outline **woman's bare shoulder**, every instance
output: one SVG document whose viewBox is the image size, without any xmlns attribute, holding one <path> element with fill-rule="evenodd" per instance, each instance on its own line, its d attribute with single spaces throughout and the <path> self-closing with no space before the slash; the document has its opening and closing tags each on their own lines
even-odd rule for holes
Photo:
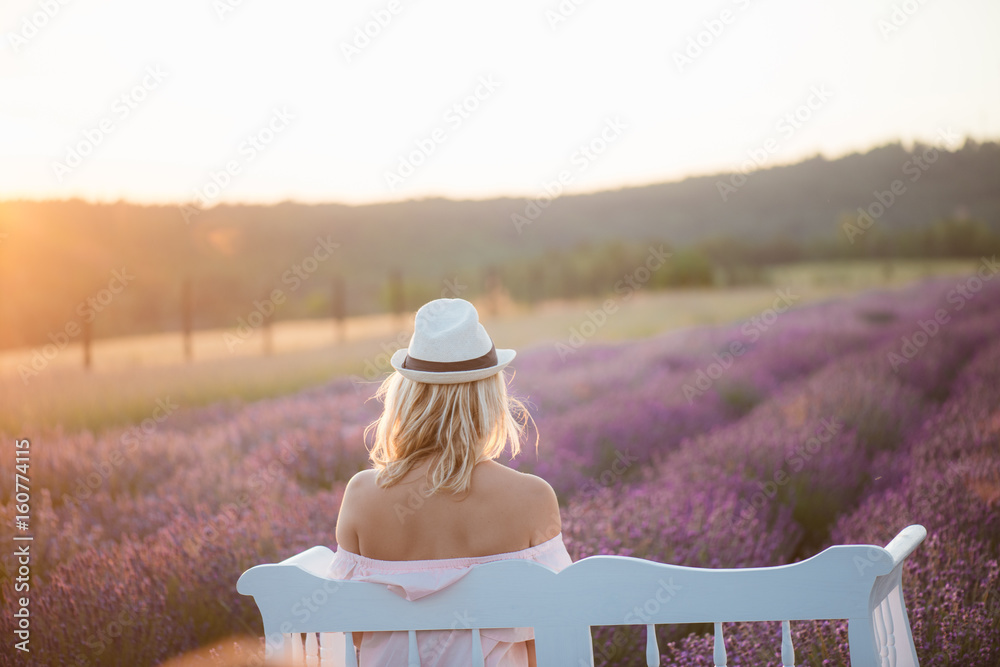
<svg viewBox="0 0 1000 667">
<path fill-rule="evenodd" d="M 368 468 L 359 471 L 352 476 L 348 483 L 350 485 L 362 485 L 367 486 L 375 484 L 377 471 L 372 468 Z"/>
<path fill-rule="evenodd" d="M 345 497 L 349 495 L 354 496 L 363 495 L 369 493 L 377 487 L 376 476 L 376 471 L 373 469 L 364 469 L 354 474 L 347 483 L 344 493 Z"/>
<path fill-rule="evenodd" d="M 547 495 L 551 493 L 554 497 L 554 491 L 549 483 L 541 477 L 516 470 L 496 461 L 482 461 L 476 468 L 477 473 L 482 471 L 485 475 L 489 475 L 494 481 L 509 485 L 514 485 L 519 492 L 526 492 Z"/>
<path fill-rule="evenodd" d="M 370 504 L 373 495 L 379 487 L 376 478 L 376 471 L 372 469 L 365 469 L 354 474 L 347 483 L 344 489 L 341 506 L 341 518 L 353 523 L 361 524 L 365 518 L 366 510 Z"/>
<path fill-rule="evenodd" d="M 337 544 L 357 554 L 359 548 L 358 527 L 365 524 L 364 511 L 367 505 L 366 498 L 376 486 L 374 470 L 369 469 L 360 471 L 351 477 L 344 490 L 335 530 Z"/>
<path fill-rule="evenodd" d="M 553 538 L 561 532 L 561 520 L 557 496 L 550 484 L 542 478 L 532 474 L 518 471 L 492 461 L 492 465 L 484 470 L 507 500 L 507 504 L 515 510 L 512 514 L 527 522 L 531 536 L 530 547 Z"/>
<path fill-rule="evenodd" d="M 547 482 L 541 478 L 532 474 L 519 471 L 509 467 L 500 462 L 493 460 L 485 460 L 478 463 L 474 470 L 474 477 L 479 476 L 482 480 L 509 487 L 513 485 L 520 491 L 542 489 L 541 485 L 549 486 Z"/>
</svg>

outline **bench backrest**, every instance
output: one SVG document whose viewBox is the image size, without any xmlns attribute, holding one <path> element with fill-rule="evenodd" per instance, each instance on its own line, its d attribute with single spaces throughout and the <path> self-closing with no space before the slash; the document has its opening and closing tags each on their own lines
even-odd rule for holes
<svg viewBox="0 0 1000 667">
<path fill-rule="evenodd" d="M 871 545 L 834 546 L 807 560 L 777 567 L 726 569 L 691 568 L 626 557 L 600 555 L 579 560 L 558 573 L 538 563 L 520 560 L 504 560 L 476 566 L 465 576 L 441 591 L 411 602 L 378 584 L 325 578 L 334 553 L 325 547 L 315 547 L 277 564 L 260 565 L 247 570 L 238 581 L 238 592 L 254 596 L 262 615 L 269 655 L 285 658 L 303 651 L 327 662 L 313 664 L 355 664 L 351 635 L 317 634 L 374 631 L 410 631 L 410 665 L 418 665 L 415 631 L 469 628 L 474 651 L 478 646 L 478 628 L 534 627 L 537 662 L 540 667 L 594 665 L 590 625 L 647 625 L 647 661 L 652 665 L 660 664 L 653 625 L 665 623 L 715 623 L 715 664 L 726 665 L 723 622 L 782 621 L 782 660 L 785 665 L 795 664 L 788 621 L 816 619 L 848 619 L 851 662 L 853 667 L 883 665 L 914 666 L 918 664 L 902 594 L 901 579 L 903 561 L 927 535 L 922 525 L 905 527 L 885 548 Z M 306 645 L 289 639 L 298 633 L 306 633 Z"/>
</svg>

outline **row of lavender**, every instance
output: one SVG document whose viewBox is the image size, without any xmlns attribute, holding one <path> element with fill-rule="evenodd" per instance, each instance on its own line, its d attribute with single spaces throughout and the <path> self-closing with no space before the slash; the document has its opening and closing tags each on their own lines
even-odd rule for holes
<svg viewBox="0 0 1000 667">
<path fill-rule="evenodd" d="M 832 541 L 882 543 L 908 522 L 924 523 L 932 533 L 907 584 L 908 595 L 920 594 L 912 612 L 922 658 L 929 663 L 950 651 L 993 650 L 982 632 L 995 627 L 1000 614 L 986 594 L 996 583 L 997 526 L 984 519 L 995 488 L 998 415 L 977 416 L 979 449 L 957 449 L 943 434 L 997 403 L 997 353 L 989 341 L 999 322 L 1000 289 L 988 285 L 956 309 L 947 298 L 955 284 L 938 280 L 900 294 L 876 294 L 789 311 L 752 328 L 741 326 L 690 331 L 617 346 L 586 345 L 564 360 L 552 348 L 526 351 L 518 359 L 514 388 L 535 403 L 533 413 L 542 439 L 538 456 L 525 453 L 515 465 L 550 478 L 564 502 L 564 532 L 575 559 L 597 553 L 621 553 L 692 565 L 726 566 L 779 564 L 806 556 Z M 379 407 L 366 399 L 375 388 L 338 381 L 316 391 L 248 405 L 177 411 L 151 429 L 51 435 L 33 443 L 35 547 L 31 596 L 33 659 L 51 665 L 156 664 L 170 656 L 235 632 L 261 632 L 254 603 L 236 594 L 234 580 L 249 565 L 278 559 L 317 543 L 331 544 L 342 483 L 367 461 L 361 434 Z M 796 629 L 800 654 L 842 660 L 838 625 Z M 756 664 L 760 650 L 772 656 L 778 648 L 770 629 L 734 628 L 734 664 Z M 639 643 L 626 629 L 599 631 L 597 652 L 609 665 L 639 661 Z M 678 665 L 711 656 L 702 637 L 688 628 L 661 628 Z M 5 558 L 3 632 L 12 636 L 11 560 Z M 13 521 L 10 484 L 0 479 L 3 521 Z M 973 486 L 981 490 L 962 502 L 937 500 Z M 978 616 L 961 615 L 975 596 L 984 606 Z M 923 613 L 947 601 L 956 616 Z M 935 462 L 943 467 L 947 489 L 930 475 Z M 932 579 L 949 576 L 947 595 Z M 952 528 L 944 528 L 961 519 L 976 529 Z"/>
<path fill-rule="evenodd" d="M 922 523 L 931 535 L 909 564 L 903 577 L 921 664 L 1000 664 L 1000 605 L 997 600 L 1000 468 L 1000 290 L 992 289 L 954 313 L 930 336 L 917 337 L 923 347 L 898 362 L 902 349 L 942 305 L 939 301 L 924 302 L 903 327 L 910 332 L 869 338 L 863 347 L 828 361 L 820 370 L 784 384 L 742 419 L 684 442 L 673 451 L 657 452 L 638 478 L 569 502 L 567 528 L 573 558 L 599 553 L 623 553 L 692 566 L 725 567 L 770 565 L 799 560 L 835 543 L 884 543 L 906 524 Z M 847 664 L 845 623 L 810 623 L 793 625 L 799 664 Z M 777 664 L 780 660 L 780 629 L 770 624 L 745 624 L 729 629 L 730 665 Z M 711 665 L 712 638 L 688 628 L 657 628 L 661 646 L 670 643 L 664 665 Z M 641 633 L 621 628 L 605 628 L 597 632 L 595 651 L 609 665 L 643 665 Z"/>
<path fill-rule="evenodd" d="M 828 543 L 883 543 L 902 526 L 921 522 L 928 530 L 928 538 L 908 560 L 904 573 L 905 598 L 921 665 L 1000 665 L 1000 566 L 1000 520 L 997 513 L 1000 482 L 1000 343 L 992 342 L 964 370 L 945 404 L 931 411 L 909 434 L 896 455 L 876 457 L 871 468 L 874 480 L 858 505 L 836 518 Z M 823 623 L 793 625 L 800 664 L 849 664 L 845 649 L 846 623 Z M 748 665 L 777 662 L 779 655 L 778 629 L 767 624 L 738 625 L 730 635 L 731 664 Z M 710 665 L 712 642 L 707 636 L 689 635 L 674 642 L 664 665 Z M 817 473 L 811 477 L 812 483 L 824 483 L 824 476 Z"/>
</svg>

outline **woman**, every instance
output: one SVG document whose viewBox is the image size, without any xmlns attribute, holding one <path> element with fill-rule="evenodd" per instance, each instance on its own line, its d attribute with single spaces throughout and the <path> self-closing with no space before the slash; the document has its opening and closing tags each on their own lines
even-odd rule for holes
<svg viewBox="0 0 1000 667">
<path fill-rule="evenodd" d="M 375 395 L 384 400 L 384 411 L 376 423 L 371 459 L 374 468 L 356 473 L 346 487 L 336 528 L 337 548 L 330 577 L 384 583 L 395 592 L 413 600 L 432 593 L 457 580 L 477 564 L 502 559 L 531 559 L 559 571 L 572 562 L 562 541 L 558 502 L 550 484 L 535 476 L 517 472 L 495 461 L 509 442 L 513 456 L 520 451 L 520 428 L 511 410 L 527 415 L 521 402 L 507 395 L 504 368 L 514 359 L 515 351 L 495 348 L 471 303 L 460 299 L 438 299 L 418 310 L 409 347 L 395 353 L 390 362 L 394 370 Z M 530 628 L 481 630 L 486 667 L 534 665 L 534 641 Z M 418 632 L 422 665 L 467 666 L 471 663 L 471 636 L 466 629 Z M 407 633 L 367 632 L 357 641 L 361 667 L 406 664 Z"/>
</svg>

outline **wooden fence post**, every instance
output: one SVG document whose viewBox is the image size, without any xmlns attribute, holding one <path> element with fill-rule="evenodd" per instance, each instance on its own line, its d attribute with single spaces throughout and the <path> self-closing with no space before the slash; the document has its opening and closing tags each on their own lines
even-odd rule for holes
<svg viewBox="0 0 1000 667">
<path fill-rule="evenodd" d="M 490 265 L 485 269 L 484 284 L 484 290 L 485 294 L 487 315 L 493 317 L 497 315 L 499 311 L 499 302 L 501 283 L 498 268 L 494 265 Z"/>
<path fill-rule="evenodd" d="M 273 350 L 272 323 L 273 312 L 271 315 L 264 315 L 262 312 L 263 318 L 263 322 L 261 326 L 262 342 L 262 354 L 268 356 L 272 354 Z"/>
<path fill-rule="evenodd" d="M 85 370 L 89 371 L 91 368 L 91 350 L 92 332 L 91 321 L 84 319 L 82 325 L 83 364 Z"/>
<path fill-rule="evenodd" d="M 345 323 L 346 307 L 344 277 L 338 275 L 334 277 L 332 284 L 331 305 L 331 314 L 334 321 L 335 331 L 335 342 L 342 343 L 346 340 Z"/>
<path fill-rule="evenodd" d="M 533 265 L 529 272 L 529 279 L 527 287 L 527 293 L 529 302 L 534 306 L 545 297 L 545 276 L 542 267 L 537 265 Z"/>
<path fill-rule="evenodd" d="M 403 324 L 404 301 L 403 282 L 401 273 L 397 268 L 391 271 L 389 278 L 389 298 L 391 311 L 395 316 L 399 325 Z"/>
<path fill-rule="evenodd" d="M 184 277 L 181 288 L 181 314 L 182 340 L 184 357 L 185 361 L 190 362 L 193 356 L 192 343 L 192 305 L 191 282 L 190 277 Z"/>
</svg>

